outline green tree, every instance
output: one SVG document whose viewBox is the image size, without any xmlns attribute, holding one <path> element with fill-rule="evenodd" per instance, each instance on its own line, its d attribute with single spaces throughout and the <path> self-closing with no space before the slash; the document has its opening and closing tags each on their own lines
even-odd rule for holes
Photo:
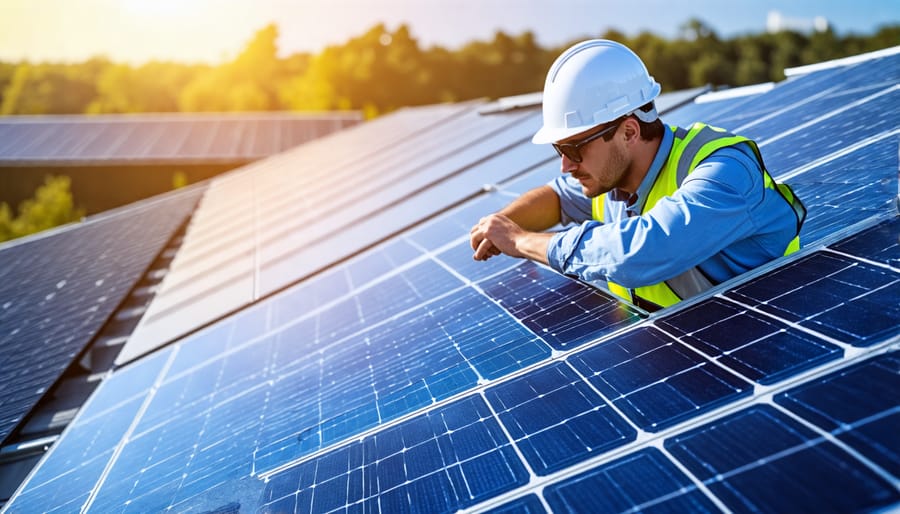
<svg viewBox="0 0 900 514">
<path fill-rule="evenodd" d="M 60 114 L 83 113 L 88 105 L 96 95 L 96 85 L 98 76 L 110 63 L 102 58 L 95 58 L 84 63 L 68 65 L 56 64 L 46 64 L 34 65 L 26 63 L 20 64 L 16 69 L 9 84 L 4 92 L 2 105 L 0 105 L 0 114 Z"/>
<path fill-rule="evenodd" d="M 65 176 L 47 176 L 43 185 L 37 189 L 33 198 L 25 200 L 20 204 L 17 217 L 13 217 L 10 207 L 5 203 L 0 203 L 0 240 L 5 240 L 20 237 L 48 229 L 60 225 L 80 220 L 84 215 L 84 209 L 76 208 L 70 189 L 70 178 Z"/>
<path fill-rule="evenodd" d="M 270 24 L 255 35 L 243 52 L 232 61 L 199 73 L 180 93 L 178 101 L 180 110 L 187 111 L 263 111 L 282 109 L 278 95 L 279 84 L 285 79 L 281 76 L 282 65 L 277 56 L 277 45 L 278 29 L 274 24 Z"/>
<path fill-rule="evenodd" d="M 361 36 L 353 39 L 343 46 L 331 46 L 312 59 L 306 73 L 288 82 L 281 91 L 282 101 L 290 108 L 297 110 L 330 110 L 361 109 L 370 117 L 406 105 L 413 105 L 434 101 L 436 97 L 432 92 L 432 76 L 423 64 L 424 58 L 416 40 L 411 36 L 406 26 L 402 25 L 394 32 L 389 31 L 380 23 Z"/>
<path fill-rule="evenodd" d="M 5 91 L 11 82 L 17 66 L 11 63 L 0 62 L 0 106 L 2 106 Z"/>
<path fill-rule="evenodd" d="M 86 112 L 91 113 L 172 112 L 179 111 L 178 97 L 181 90 L 197 75 L 198 71 L 209 67 L 195 67 L 174 63 L 150 62 L 139 67 L 117 64 L 109 66 L 98 76 L 96 96 L 86 108 Z"/>
</svg>

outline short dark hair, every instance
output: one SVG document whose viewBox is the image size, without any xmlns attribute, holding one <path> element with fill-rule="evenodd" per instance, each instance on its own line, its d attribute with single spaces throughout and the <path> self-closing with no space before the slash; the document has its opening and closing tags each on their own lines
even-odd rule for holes
<svg viewBox="0 0 900 514">
<path fill-rule="evenodd" d="M 651 141 L 663 136 L 665 128 L 661 120 L 658 118 L 652 122 L 645 122 L 641 120 L 633 114 L 629 114 L 616 119 L 607 126 L 618 125 L 627 118 L 630 117 L 634 118 L 639 124 L 640 138 L 646 141 Z M 644 112 L 649 112 L 654 109 L 654 104 L 652 101 L 638 108 Z M 609 142 L 617 131 L 612 131 L 601 136 L 604 141 Z"/>
<path fill-rule="evenodd" d="M 639 123 L 641 138 L 646 141 L 651 141 L 663 136 L 665 128 L 659 117 L 655 120 L 651 122 L 644 122 L 632 114 Z M 644 112 L 649 112 L 654 109 L 654 104 L 652 101 L 639 108 Z"/>
</svg>

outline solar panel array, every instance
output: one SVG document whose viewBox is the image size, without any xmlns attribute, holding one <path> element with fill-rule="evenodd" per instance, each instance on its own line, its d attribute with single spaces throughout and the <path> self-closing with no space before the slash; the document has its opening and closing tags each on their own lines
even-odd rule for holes
<svg viewBox="0 0 900 514">
<path fill-rule="evenodd" d="M 540 117 L 533 109 L 480 117 L 475 103 L 406 109 L 279 156 L 214 180 L 188 232 L 184 246 L 155 301 L 117 361 L 126 362 L 188 332 L 343 259 L 425 217 L 441 212 L 463 199 L 478 194 L 485 183 L 497 182 L 551 161 L 552 154 L 527 142 Z"/>
<path fill-rule="evenodd" d="M 95 336 L 169 240 L 190 214 L 203 190 L 197 187 L 181 193 L 149 201 L 64 228 L 51 235 L 42 234 L 0 246 L 0 348 L 4 361 L 0 374 L 0 441 L 8 436 Z"/>
<path fill-rule="evenodd" d="M 467 245 L 467 228 L 527 187 L 550 179 L 546 165 L 412 229 L 396 225 L 384 242 L 118 370 L 104 382 L 8 506 L 10 512 L 141 512 L 171 510 L 195 512 L 355 512 L 370 511 L 451 512 L 462 509 L 500 512 L 677 510 L 682 511 L 856 511 L 881 509 L 900 505 L 900 440 L 896 437 L 900 407 L 900 279 L 896 177 L 897 163 L 843 174 L 844 192 L 868 188 L 872 208 L 862 222 L 841 210 L 810 206 L 810 220 L 819 223 L 804 250 L 677 307 L 649 315 L 605 293 L 531 263 L 503 258 L 474 263 Z M 897 140 L 893 125 L 900 103 L 884 103 L 900 78 L 900 53 L 795 78 L 733 110 L 734 119 L 760 140 L 772 174 L 827 183 L 838 175 L 840 158 L 880 155 L 882 141 Z M 875 127 L 850 136 L 836 127 L 854 123 L 862 112 Z M 813 133 L 821 144 L 805 143 Z"/>
<path fill-rule="evenodd" d="M 155 164 L 235 162 L 247 162 L 287 150 L 299 144 L 362 122 L 360 113 L 325 113 L 318 115 L 259 113 L 245 114 L 190 114 L 172 113 L 168 114 L 72 116 L 17 116 L 0 118 L 0 165 L 19 166 L 105 164 Z"/>
</svg>

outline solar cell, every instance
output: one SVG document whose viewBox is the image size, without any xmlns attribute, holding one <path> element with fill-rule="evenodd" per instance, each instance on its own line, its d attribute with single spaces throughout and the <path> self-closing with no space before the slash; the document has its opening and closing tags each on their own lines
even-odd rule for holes
<svg viewBox="0 0 900 514">
<path fill-rule="evenodd" d="M 682 311 L 656 319 L 657 325 L 675 335 L 678 340 L 691 346 L 743 376 L 762 384 L 772 384 L 843 356 L 843 351 L 840 347 L 790 327 L 783 322 L 738 306 L 724 299 L 712 298 L 701 302 Z"/>
<path fill-rule="evenodd" d="M 863 361 L 776 395 L 775 402 L 783 406 L 838 438 L 895 477 L 900 477 L 900 439 L 897 435 L 900 424 L 900 352 L 892 351 Z"/>
<path fill-rule="evenodd" d="M 596 454 L 605 452 L 634 440 L 638 432 L 620 416 L 565 363 L 557 362 L 488 389 L 485 395 L 502 423 L 536 475 L 545 475 L 562 469 Z"/>
<path fill-rule="evenodd" d="M 833 250 L 853 255 L 857 257 L 885 264 L 900 270 L 900 216 L 895 216 L 890 219 L 881 222 L 875 226 L 848 237 L 841 241 L 830 246 Z"/>
<path fill-rule="evenodd" d="M 893 106 L 900 104 L 900 85 L 875 93 L 864 99 L 858 100 L 860 104 L 839 114 L 818 121 L 813 120 L 812 124 L 785 137 L 786 131 L 797 126 L 791 116 L 779 121 L 765 124 L 767 133 L 780 137 L 776 140 L 770 139 L 761 141 L 760 144 L 768 166 L 776 170 L 789 170 L 808 163 L 854 144 L 895 129 Z M 747 133 L 747 137 L 759 137 L 757 134 Z"/>
<path fill-rule="evenodd" d="M 752 394 L 752 385 L 735 376 L 653 327 L 642 326 L 568 357 L 567 361 L 601 393 L 641 429 L 651 432 L 656 432 Z"/>
<path fill-rule="evenodd" d="M 272 500 L 261 507 L 262 511 L 273 511 L 282 506 L 284 498 L 292 498 L 286 504 L 295 506 L 293 512 L 328 512 L 340 509 L 372 509 L 387 512 L 451 512 L 471 506 L 527 482 L 529 476 L 484 400 L 477 395 L 467 397 L 300 464 L 278 474 L 270 481 L 263 498 Z"/>
<path fill-rule="evenodd" d="M 538 334 L 556 350 L 570 349 L 635 323 L 641 319 L 638 310 L 617 300 L 609 294 L 603 293 L 586 285 L 572 280 L 529 262 L 524 262 L 516 267 L 479 284 L 482 289 L 531 330 Z"/>
<path fill-rule="evenodd" d="M 900 307 L 896 300 L 900 295 L 900 273 L 843 256 L 819 251 L 795 261 L 728 291 L 726 296 L 739 302 L 840 341 L 861 347 L 869 346 L 897 334 L 900 329 Z"/>
<path fill-rule="evenodd" d="M 712 491 L 727 507 L 735 511 L 854 512 L 884 508 L 900 500 L 900 495 L 893 484 L 814 431 L 769 405 L 756 405 L 666 440 L 665 448 Z"/>
<path fill-rule="evenodd" d="M 474 261 L 473 252 L 468 239 L 439 252 L 435 258 L 469 281 L 476 282 L 519 265 L 519 261 L 515 259 L 503 258 L 493 258 L 486 261 Z"/>
<path fill-rule="evenodd" d="M 547 487 L 543 493 L 553 512 L 719 512 L 715 505 L 671 462 L 656 448 L 648 448 L 634 453 Z"/>
<path fill-rule="evenodd" d="M 896 174 L 897 146 L 895 138 L 888 137 L 856 149 L 847 154 L 818 165 L 787 180 L 807 208 L 808 214 L 801 233 L 801 242 L 806 246 L 871 217 L 888 212 L 895 212 L 897 189 L 896 182 L 887 178 Z"/>
</svg>

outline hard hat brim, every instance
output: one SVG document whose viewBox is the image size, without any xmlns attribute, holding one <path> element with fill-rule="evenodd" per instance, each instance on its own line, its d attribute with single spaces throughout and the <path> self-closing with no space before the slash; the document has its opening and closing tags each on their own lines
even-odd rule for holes
<svg viewBox="0 0 900 514">
<path fill-rule="evenodd" d="M 599 125 L 586 125 L 577 127 L 555 128 L 551 128 L 543 125 L 534 135 L 532 138 L 532 144 L 550 144 L 573 136 L 591 129 Z"/>
</svg>

